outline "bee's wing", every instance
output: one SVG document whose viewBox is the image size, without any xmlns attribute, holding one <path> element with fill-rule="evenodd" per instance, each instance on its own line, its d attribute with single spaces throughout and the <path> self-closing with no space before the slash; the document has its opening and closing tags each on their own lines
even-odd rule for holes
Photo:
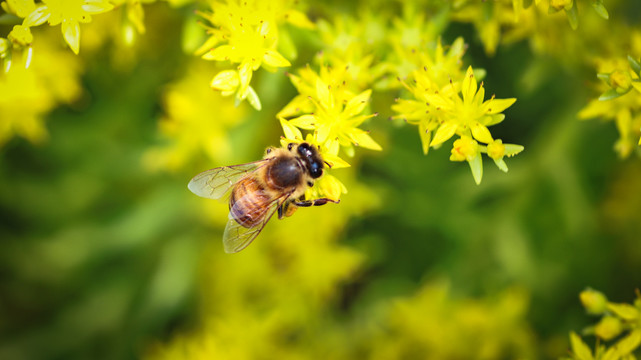
<svg viewBox="0 0 641 360">
<path fill-rule="evenodd" d="M 255 162 L 231 166 L 220 167 L 204 171 L 192 178 L 188 185 L 188 189 L 195 194 L 201 197 L 213 199 L 219 199 L 237 182 L 246 174 L 256 170 L 265 164 L 268 160 L 264 159 Z"/>
<path fill-rule="evenodd" d="M 229 218 L 223 236 L 223 242 L 225 253 L 235 253 L 244 249 L 255 239 L 278 208 L 288 196 L 286 194 L 271 201 L 268 206 L 260 209 L 252 215 L 262 220 L 251 227 L 245 227 L 238 223 L 233 217 L 234 209 L 230 209 Z M 240 202 L 235 203 L 239 204 Z"/>
</svg>

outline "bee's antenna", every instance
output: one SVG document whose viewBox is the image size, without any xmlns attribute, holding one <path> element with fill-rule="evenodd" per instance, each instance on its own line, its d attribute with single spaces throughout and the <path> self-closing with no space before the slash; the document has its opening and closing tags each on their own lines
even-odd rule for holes
<svg viewBox="0 0 641 360">
<path fill-rule="evenodd" d="M 332 166 L 329 162 L 325 161 L 323 161 L 331 170 Z"/>
</svg>

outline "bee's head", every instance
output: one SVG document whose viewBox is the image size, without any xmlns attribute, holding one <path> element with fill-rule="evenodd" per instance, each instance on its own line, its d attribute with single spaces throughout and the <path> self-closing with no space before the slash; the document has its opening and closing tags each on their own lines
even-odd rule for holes
<svg viewBox="0 0 641 360">
<path fill-rule="evenodd" d="M 299 144 L 295 150 L 298 156 L 303 160 L 307 167 L 310 176 L 315 179 L 320 177 L 323 173 L 323 161 L 316 147 L 310 144 L 304 142 Z M 293 150 L 295 144 L 291 143 L 288 146 L 288 150 Z"/>
</svg>

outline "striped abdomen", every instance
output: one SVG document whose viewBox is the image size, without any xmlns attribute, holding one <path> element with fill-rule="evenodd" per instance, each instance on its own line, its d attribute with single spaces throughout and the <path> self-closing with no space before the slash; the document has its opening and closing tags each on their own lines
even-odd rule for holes
<svg viewBox="0 0 641 360">
<path fill-rule="evenodd" d="M 263 185 L 252 176 L 248 176 L 240 180 L 234 187 L 231 193 L 230 202 L 230 214 L 234 220 L 244 227 L 249 228 L 253 227 L 261 223 L 267 214 L 271 204 L 274 199 L 269 191 L 267 191 Z"/>
</svg>

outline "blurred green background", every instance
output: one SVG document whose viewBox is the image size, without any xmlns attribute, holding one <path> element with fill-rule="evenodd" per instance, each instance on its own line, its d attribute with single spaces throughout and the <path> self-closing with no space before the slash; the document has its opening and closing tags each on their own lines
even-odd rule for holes
<svg viewBox="0 0 641 360">
<path fill-rule="evenodd" d="M 641 163 L 636 155 L 622 161 L 612 149 L 618 135 L 612 123 L 577 120 L 576 113 L 599 94 L 587 84 L 596 82 L 595 69 L 559 60 L 562 56 L 536 54 L 526 40 L 499 47 L 495 55 L 487 57 L 472 25 L 452 23 L 443 36 L 445 44 L 462 35 L 469 45 L 465 61 L 488 72 L 484 82 L 489 94 L 519 99 L 506 113 L 506 121 L 492 128 L 494 136 L 525 146 L 525 151 L 508 162 L 510 173 L 504 174 L 487 161 L 482 184 L 476 187 L 467 165 L 450 162 L 447 148 L 423 156 L 415 127 L 387 120 L 394 95 L 374 93 L 371 109 L 381 114 L 367 125 L 384 152 L 359 151 L 352 170 L 332 172 L 349 186 L 339 208 L 300 209 L 293 218 L 270 224 L 252 246 L 239 255 L 223 255 L 221 240 L 224 211 L 209 209 L 185 187 L 190 178 L 203 169 L 259 159 L 265 147 L 277 145 L 281 130 L 274 114 L 296 94 L 284 73 L 257 73 L 257 90 L 264 104 L 261 113 L 246 107 L 243 121 L 229 128 L 230 155 L 213 160 L 202 154 L 175 171 L 151 171 L 144 160 L 150 149 L 172 142 L 158 132 L 158 121 L 167 111 L 162 99 L 168 85 L 177 82 L 196 61 L 182 51 L 180 30 L 193 8 L 174 9 L 162 2 L 146 6 L 148 32 L 132 50 L 110 42 L 88 54 L 81 54 L 85 69 L 82 95 L 70 105 L 58 107 L 47 116 L 48 141 L 38 146 L 16 137 L 0 148 L 0 359 L 124 359 L 163 354 L 152 349 L 182 336 L 209 331 L 201 326 L 219 313 L 232 320 L 236 310 L 218 300 L 226 290 L 234 292 L 239 280 L 226 273 L 245 272 L 258 283 L 256 298 L 269 293 L 269 273 L 251 270 L 258 258 L 279 259 L 278 248 L 269 247 L 281 233 L 295 239 L 301 249 L 318 240 L 305 231 L 331 222 L 331 243 L 354 255 L 353 266 L 329 286 L 331 295 L 308 299 L 292 285 L 304 306 L 320 299 L 303 321 L 309 328 L 300 335 L 312 339 L 327 329 L 352 336 L 356 348 L 339 352 L 346 358 L 374 358 L 367 333 L 377 324 L 378 309 L 393 299 L 411 298 L 426 284 L 446 282 L 452 303 L 480 300 L 491 309 L 506 289 L 517 289 L 527 298 L 521 326 L 529 338 L 526 351 L 500 352 L 500 357 L 554 358 L 566 354 L 568 332 L 593 323 L 580 304 L 577 294 L 588 286 L 599 289 L 615 301 L 630 302 L 641 281 Z M 639 21 L 628 14 L 640 14 L 635 1 L 611 7 L 611 21 Z M 309 272 L 322 279 L 335 256 L 329 252 L 326 263 L 306 262 Z M 258 306 L 261 314 L 281 305 L 277 296 L 269 302 L 249 299 L 242 306 Z M 321 352 L 305 340 L 301 346 L 309 350 L 294 358 L 316 358 Z M 315 48 L 308 44 L 294 66 L 304 65 Z M 239 330 L 237 338 L 249 340 L 244 346 L 256 346 L 254 339 Z M 201 77 L 205 87 L 214 73 L 212 69 Z M 286 344 L 301 342 L 295 335 L 288 335 Z M 210 119 L 215 122 L 218 110 L 213 104 Z M 219 286 L 217 276 L 231 280 Z M 344 215 L 344 222 L 326 220 Z M 391 331 L 402 340 L 402 331 Z"/>
</svg>

